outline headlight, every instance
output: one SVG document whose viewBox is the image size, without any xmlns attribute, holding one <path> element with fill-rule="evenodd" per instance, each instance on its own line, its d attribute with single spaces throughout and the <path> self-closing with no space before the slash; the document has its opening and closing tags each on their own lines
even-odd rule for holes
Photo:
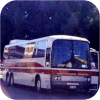
<svg viewBox="0 0 100 100">
<path fill-rule="evenodd" d="M 58 76 L 58 80 L 61 80 L 61 76 Z"/>
<path fill-rule="evenodd" d="M 92 79 L 90 78 L 84 78 L 85 83 L 86 82 L 88 82 Z"/>
<path fill-rule="evenodd" d="M 87 81 L 88 79 L 89 78 L 84 78 L 84 81 Z"/>
<path fill-rule="evenodd" d="M 61 76 L 54 76 L 54 80 L 61 80 Z"/>
<path fill-rule="evenodd" d="M 54 77 L 54 80 L 57 80 L 57 77 Z"/>
<path fill-rule="evenodd" d="M 88 81 L 92 80 L 90 79 L 92 78 L 88 78 Z"/>
</svg>

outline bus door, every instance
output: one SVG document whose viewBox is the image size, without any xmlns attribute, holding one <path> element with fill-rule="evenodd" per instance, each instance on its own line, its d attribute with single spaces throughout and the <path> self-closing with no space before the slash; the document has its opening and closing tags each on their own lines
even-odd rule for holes
<svg viewBox="0 0 100 100">
<path fill-rule="evenodd" d="M 99 60 L 98 62 L 99 59 L 97 50 L 96 52 L 90 52 L 90 56 L 91 68 L 93 70 L 99 70 L 99 62 L 98 64 Z"/>
<path fill-rule="evenodd" d="M 91 67 L 91 71 L 99 72 L 99 58 L 98 51 L 92 51 L 94 52 L 90 52 L 90 59 Z M 98 90 L 99 86 L 99 76 L 91 76 L 91 89 L 94 90 Z"/>
<path fill-rule="evenodd" d="M 46 51 L 46 67 L 50 67 L 51 65 L 51 48 L 47 48 Z"/>
</svg>

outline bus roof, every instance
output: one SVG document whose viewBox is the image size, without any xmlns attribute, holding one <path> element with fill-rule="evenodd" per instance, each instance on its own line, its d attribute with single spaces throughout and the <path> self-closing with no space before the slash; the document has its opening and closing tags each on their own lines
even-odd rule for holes
<svg viewBox="0 0 100 100">
<path fill-rule="evenodd" d="M 75 40 L 86 41 L 90 43 L 86 38 L 79 37 L 75 36 L 65 35 L 56 35 L 52 36 L 49 36 L 49 37 L 57 39 L 62 39 Z"/>
<path fill-rule="evenodd" d="M 85 41 L 89 43 L 91 43 L 85 38 L 75 36 L 65 35 L 52 35 L 54 36 L 49 36 L 41 38 L 30 40 L 21 40 L 15 39 L 15 40 L 11 40 L 9 45 L 4 46 L 7 47 L 20 44 L 26 43 L 35 42 L 48 39 L 53 39 L 54 40 L 58 39 L 62 39 L 66 40 L 64 39 L 70 40 L 74 40 Z M 15 43 L 13 42 L 15 41 Z M 20 42 L 20 43 L 19 44 L 19 42 Z"/>
<path fill-rule="evenodd" d="M 11 40 L 9 44 L 14 44 L 20 42 L 25 42 L 29 40 L 25 40 L 15 39 L 13 40 Z"/>
</svg>

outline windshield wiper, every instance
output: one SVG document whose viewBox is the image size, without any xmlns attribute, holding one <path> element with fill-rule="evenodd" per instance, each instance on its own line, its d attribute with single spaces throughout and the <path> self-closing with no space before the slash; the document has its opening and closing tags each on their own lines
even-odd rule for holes
<svg viewBox="0 0 100 100">
<path fill-rule="evenodd" d="M 77 57 L 73 57 L 78 60 L 79 60 L 79 61 L 84 63 L 87 64 L 87 61 L 79 58 Z"/>
</svg>

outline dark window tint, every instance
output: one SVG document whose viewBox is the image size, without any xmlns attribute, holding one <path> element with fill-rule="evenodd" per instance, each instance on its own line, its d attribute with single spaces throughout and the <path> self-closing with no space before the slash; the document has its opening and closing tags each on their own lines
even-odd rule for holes
<svg viewBox="0 0 100 100">
<path fill-rule="evenodd" d="M 22 59 L 23 58 L 26 45 L 24 44 L 20 45 L 16 45 L 8 48 L 10 49 L 7 51 L 9 51 L 8 58 L 9 59 Z"/>
<path fill-rule="evenodd" d="M 50 58 L 51 48 L 47 48 L 46 51 L 46 62 L 50 62 Z"/>
<path fill-rule="evenodd" d="M 74 51 L 74 66 L 76 69 L 78 65 L 79 68 L 88 68 L 89 64 L 89 58 L 90 60 L 89 55 L 89 44 L 85 42 L 77 41 L 73 41 L 73 48 L 74 46 L 73 50 L 74 49 L 73 53 Z"/>
<path fill-rule="evenodd" d="M 67 68 L 83 69 L 88 69 L 89 67 L 89 44 L 86 42 L 80 41 L 64 40 L 56 40 L 55 42 L 54 40 L 52 51 L 52 55 L 51 59 L 52 57 L 52 61 L 51 64 L 52 62 L 52 67 Z"/>
<path fill-rule="evenodd" d="M 71 41 L 54 41 L 53 45 L 52 56 L 52 65 L 56 67 L 56 66 L 60 67 L 64 67 L 67 62 L 70 62 L 71 58 L 72 46 L 72 45 Z M 72 67 L 72 65 L 69 66 Z"/>
</svg>

